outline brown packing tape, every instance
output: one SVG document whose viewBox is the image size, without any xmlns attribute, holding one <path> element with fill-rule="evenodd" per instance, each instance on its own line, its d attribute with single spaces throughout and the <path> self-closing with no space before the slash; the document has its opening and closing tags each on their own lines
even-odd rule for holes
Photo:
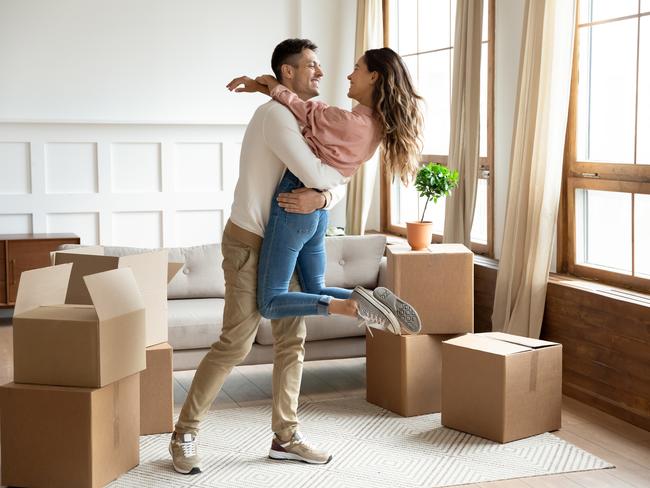
<svg viewBox="0 0 650 488">
<path fill-rule="evenodd" d="M 537 387 L 537 383 L 539 356 L 539 350 L 532 350 L 530 354 L 531 356 L 530 372 L 529 381 L 529 391 L 535 391 Z"/>
</svg>

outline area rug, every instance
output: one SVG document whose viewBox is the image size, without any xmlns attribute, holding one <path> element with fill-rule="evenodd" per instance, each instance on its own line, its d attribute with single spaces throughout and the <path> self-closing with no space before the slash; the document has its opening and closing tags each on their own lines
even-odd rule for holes
<svg viewBox="0 0 650 488">
<path fill-rule="evenodd" d="M 210 411 L 204 423 L 199 438 L 199 452 L 202 457 L 204 472 L 198 475 L 186 476 L 173 472 L 168 451 L 169 434 L 141 437 L 141 464 L 108 486 L 115 488 L 136 487 L 210 488 L 215 487 L 243 488 L 296 487 L 320 488 L 349 487 L 379 488 L 437 487 L 614 467 L 608 463 L 549 433 L 509 443 L 503 445 L 440 426 L 440 414 L 404 418 L 356 398 L 302 404 L 299 412 L 303 433 L 310 442 L 330 451 L 334 457 L 330 464 L 314 466 L 296 462 L 274 461 L 267 458 L 271 437 L 270 427 L 271 405 Z"/>
</svg>

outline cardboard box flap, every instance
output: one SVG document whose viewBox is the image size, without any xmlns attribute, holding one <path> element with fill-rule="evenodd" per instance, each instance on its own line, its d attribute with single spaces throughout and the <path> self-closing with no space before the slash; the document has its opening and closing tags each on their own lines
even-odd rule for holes
<svg viewBox="0 0 650 488">
<path fill-rule="evenodd" d="M 96 245 L 92 246 L 83 246 L 67 249 L 55 251 L 55 253 L 82 254 L 89 255 L 105 255 L 105 250 L 104 246 Z"/>
<path fill-rule="evenodd" d="M 498 355 L 505 356 L 522 352 L 530 351 L 531 348 L 521 345 L 497 340 L 482 336 L 482 334 L 467 334 L 462 336 L 445 341 L 444 344 L 448 344 Z"/>
<path fill-rule="evenodd" d="M 73 266 L 67 293 L 65 303 L 88 304 L 93 304 L 83 279 L 84 276 L 98 273 L 110 270 L 116 268 L 119 258 L 115 257 L 92 254 L 83 254 L 68 252 L 57 252 L 55 256 L 55 264 L 69 263 L 73 263 Z"/>
<path fill-rule="evenodd" d="M 100 320 L 106 320 L 145 308 L 144 302 L 138 288 L 136 281 L 130 268 L 119 268 L 112 270 L 86 276 L 83 279 L 87 288 Z"/>
<path fill-rule="evenodd" d="M 559 345 L 558 343 L 509 334 L 501 332 L 490 332 L 488 333 L 481 333 L 479 335 L 493 339 L 519 345 L 525 346 L 534 349 Z"/>
<path fill-rule="evenodd" d="M 21 274 L 14 310 L 14 316 L 17 316 L 24 312 L 37 308 L 44 305 L 51 305 L 64 303 L 73 265 L 71 264 L 64 264 L 60 265 L 26 271 Z"/>
<path fill-rule="evenodd" d="M 166 294 L 166 286 L 168 273 L 167 268 L 168 254 L 168 250 L 158 250 L 160 251 L 147 252 L 120 257 L 119 266 L 131 268 L 133 275 L 143 294 L 157 292 Z"/>
<path fill-rule="evenodd" d="M 167 283 L 169 283 L 180 270 L 181 270 L 185 263 L 181 262 L 169 262 L 168 265 Z"/>
</svg>

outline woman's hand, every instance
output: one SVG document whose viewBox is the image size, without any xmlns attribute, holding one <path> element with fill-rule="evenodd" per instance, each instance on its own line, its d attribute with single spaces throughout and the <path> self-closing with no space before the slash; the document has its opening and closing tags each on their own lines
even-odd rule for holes
<svg viewBox="0 0 650 488">
<path fill-rule="evenodd" d="M 268 95 L 270 90 L 269 87 L 256 81 L 249 77 L 245 76 L 235 77 L 231 82 L 229 82 L 226 86 L 229 91 L 239 93 L 245 92 L 250 93 L 259 92 Z"/>
<path fill-rule="evenodd" d="M 279 84 L 278 80 L 272 75 L 267 74 L 257 77 L 255 81 L 260 84 L 263 85 L 267 86 L 269 91 L 270 91 L 274 88 Z"/>
</svg>

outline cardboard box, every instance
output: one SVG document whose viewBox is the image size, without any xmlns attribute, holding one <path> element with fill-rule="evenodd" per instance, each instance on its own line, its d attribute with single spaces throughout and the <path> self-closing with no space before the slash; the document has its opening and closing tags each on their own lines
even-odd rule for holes
<svg viewBox="0 0 650 488">
<path fill-rule="evenodd" d="M 145 304 L 146 314 L 146 347 L 168 341 L 167 298 L 167 284 L 182 267 L 184 263 L 168 263 L 168 252 L 164 250 L 143 253 L 119 257 L 104 255 L 104 248 L 99 245 L 54 252 L 54 264 L 73 263 L 72 275 L 65 299 L 65 304 L 91 304 L 91 299 L 83 280 L 84 276 L 109 270 L 127 267 L 131 269 Z"/>
<path fill-rule="evenodd" d="M 421 334 L 453 334 L 473 332 L 474 318 L 474 302 L 473 253 L 462 244 L 432 244 L 426 250 L 412 251 L 409 246 L 395 245 L 387 246 L 387 287 L 400 297 L 410 303 L 417 311 L 422 323 Z"/>
<path fill-rule="evenodd" d="M 1 480 L 3 485 L 57 488 L 76 488 L 101 487 L 138 465 L 139 459 L 139 375 L 135 374 L 99 389 L 9 384 L 0 387 Z"/>
<path fill-rule="evenodd" d="M 146 348 L 146 370 L 140 374 L 140 435 L 146 435 L 172 432 L 174 428 L 173 421 L 173 393 L 172 348 L 168 343 L 164 343 Z"/>
<path fill-rule="evenodd" d="M 66 264 L 22 272 L 13 318 L 14 378 L 15 383 L 85 387 L 101 387 L 145 369 L 145 314 L 144 305 L 131 270 L 127 268 L 113 270 L 84 277 L 93 305 L 63 305 L 73 264 Z"/>
<path fill-rule="evenodd" d="M 373 336 L 366 334 L 366 365 L 367 401 L 403 416 L 412 416 L 439 412 L 441 403 L 441 385 L 440 381 L 442 354 L 441 356 L 442 341 L 455 336 L 448 335 L 396 335 L 373 328 Z"/>
<path fill-rule="evenodd" d="M 442 422 L 445 426 L 503 443 L 558 429 L 561 425 L 562 365 L 562 348 L 560 344 L 501 333 L 466 334 L 443 343 L 442 402 Z"/>
</svg>

